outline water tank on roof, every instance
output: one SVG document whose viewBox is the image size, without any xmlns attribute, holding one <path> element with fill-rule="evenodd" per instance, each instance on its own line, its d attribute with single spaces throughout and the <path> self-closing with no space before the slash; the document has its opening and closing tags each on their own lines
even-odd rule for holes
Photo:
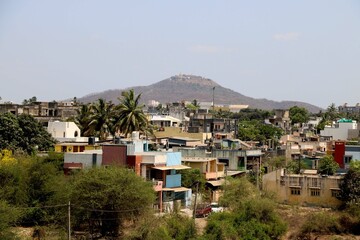
<svg viewBox="0 0 360 240">
<path fill-rule="evenodd" d="M 139 140 L 139 132 L 137 131 L 133 131 L 131 135 L 132 140 Z"/>
<path fill-rule="evenodd" d="M 95 137 L 89 137 L 88 140 L 88 144 L 91 145 L 95 145 Z"/>
</svg>

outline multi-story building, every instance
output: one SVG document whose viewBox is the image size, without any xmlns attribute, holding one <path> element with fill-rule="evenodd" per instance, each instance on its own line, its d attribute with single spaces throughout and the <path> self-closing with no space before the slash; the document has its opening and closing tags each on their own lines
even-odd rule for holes
<svg viewBox="0 0 360 240">
<path fill-rule="evenodd" d="M 285 169 L 280 169 L 264 175 L 263 178 L 262 189 L 276 193 L 277 201 L 290 204 L 296 204 L 312 206 L 331 207 L 336 207 L 340 206 L 342 202 L 337 197 L 340 191 L 340 183 L 343 177 L 341 176 L 323 176 L 316 173 L 316 170 L 305 170 L 303 174 L 285 174 Z"/>
</svg>

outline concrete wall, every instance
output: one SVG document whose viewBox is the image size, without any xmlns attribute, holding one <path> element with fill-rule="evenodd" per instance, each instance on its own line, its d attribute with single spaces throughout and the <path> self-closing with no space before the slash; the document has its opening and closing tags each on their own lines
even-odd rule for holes
<svg viewBox="0 0 360 240">
<path fill-rule="evenodd" d="M 181 187 L 181 174 L 177 174 L 173 175 L 167 175 L 166 178 L 166 186 L 165 186 L 166 188 Z"/>
<path fill-rule="evenodd" d="M 98 167 L 102 165 L 102 151 L 100 150 L 93 150 L 93 151 L 78 153 L 65 153 L 64 156 L 64 163 L 81 163 L 83 164 L 83 168 L 89 168 L 97 166 Z"/>
<path fill-rule="evenodd" d="M 331 207 L 340 207 L 341 201 L 336 198 L 336 195 L 339 191 L 339 184 L 341 180 L 341 177 L 335 176 L 322 177 L 319 175 L 284 175 L 282 169 L 263 175 L 263 184 L 262 186 L 264 190 L 270 191 L 275 193 L 279 202 L 312 206 Z"/>
<path fill-rule="evenodd" d="M 54 122 L 50 122 L 48 123 L 48 127 L 47 129 L 50 134 L 55 138 L 69 138 L 80 137 L 81 133 L 79 127 L 73 122 L 62 122 L 56 121 Z"/>
<path fill-rule="evenodd" d="M 102 164 L 105 165 L 111 165 L 126 166 L 127 152 L 127 146 L 125 145 L 114 145 L 108 144 L 110 145 L 103 145 L 103 159 Z"/>
<path fill-rule="evenodd" d="M 172 166 L 181 165 L 181 156 L 182 156 L 180 152 L 166 152 L 166 156 L 167 158 L 166 162 L 166 166 Z"/>
</svg>

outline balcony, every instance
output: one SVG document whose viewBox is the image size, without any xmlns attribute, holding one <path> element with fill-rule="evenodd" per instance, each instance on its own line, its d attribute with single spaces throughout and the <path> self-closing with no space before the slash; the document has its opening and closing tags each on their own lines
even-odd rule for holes
<svg viewBox="0 0 360 240">
<path fill-rule="evenodd" d="M 162 191 L 163 185 L 163 181 L 158 181 L 154 180 L 152 181 L 153 183 L 153 187 L 155 191 Z"/>
</svg>

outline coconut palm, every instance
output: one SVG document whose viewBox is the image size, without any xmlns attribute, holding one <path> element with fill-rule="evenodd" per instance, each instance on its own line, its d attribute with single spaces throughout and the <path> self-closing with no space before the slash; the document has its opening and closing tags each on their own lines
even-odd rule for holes
<svg viewBox="0 0 360 240">
<path fill-rule="evenodd" d="M 74 119 L 74 121 L 80 129 L 81 131 L 81 135 L 84 136 L 91 136 L 93 135 L 92 131 L 90 127 L 91 117 L 91 113 L 90 104 L 83 104 L 85 105 L 81 105 L 80 109 L 76 109 L 77 115 Z"/>
<path fill-rule="evenodd" d="M 99 136 L 100 140 L 106 140 L 107 136 L 109 135 L 111 123 L 113 115 L 114 106 L 111 102 L 107 102 L 103 99 L 98 99 L 98 101 L 91 105 L 91 116 L 90 129 L 91 129 Z"/>
<path fill-rule="evenodd" d="M 141 94 L 135 96 L 134 90 L 132 89 L 126 92 L 122 92 L 121 97 L 117 99 L 119 99 L 120 103 L 117 107 L 117 112 L 116 116 L 117 120 L 117 126 L 121 133 L 122 133 L 126 136 L 134 131 L 139 131 L 143 132 L 147 129 L 149 124 L 146 116 L 143 111 L 144 105 L 140 105 L 139 99 L 140 101 Z"/>
</svg>

